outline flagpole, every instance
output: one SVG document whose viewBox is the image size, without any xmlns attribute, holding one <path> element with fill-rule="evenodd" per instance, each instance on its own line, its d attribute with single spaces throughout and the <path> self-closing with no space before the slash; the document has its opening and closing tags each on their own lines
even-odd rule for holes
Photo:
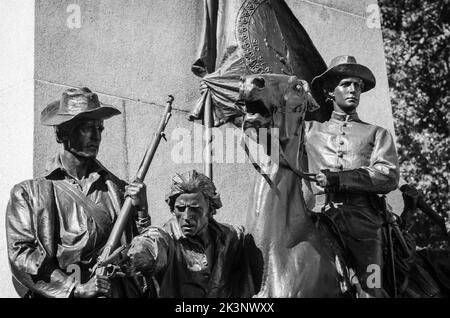
<svg viewBox="0 0 450 318">
<path fill-rule="evenodd" d="M 204 168 L 206 176 L 213 180 L 212 154 L 212 137 L 213 119 L 212 108 L 211 95 L 209 90 L 208 90 L 206 98 L 204 113 L 204 117 L 205 135 L 205 143 L 206 141 L 205 150 L 205 166 Z"/>
</svg>

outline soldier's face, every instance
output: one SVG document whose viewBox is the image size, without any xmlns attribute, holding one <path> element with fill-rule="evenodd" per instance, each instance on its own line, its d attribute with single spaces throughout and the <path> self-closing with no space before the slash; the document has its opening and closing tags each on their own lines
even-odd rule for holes
<svg viewBox="0 0 450 318">
<path fill-rule="evenodd" d="M 360 97 L 363 87 L 363 83 L 361 79 L 352 77 L 348 77 L 350 78 L 345 78 L 339 81 L 338 85 L 337 85 L 332 93 L 332 97 L 334 98 L 334 102 L 343 110 L 346 111 L 354 109 L 359 105 Z"/>
<path fill-rule="evenodd" d="M 104 129 L 102 120 L 83 120 L 75 127 L 69 137 L 69 150 L 76 155 L 81 157 L 90 158 L 95 158 L 98 153 L 101 140 L 101 136 Z"/>
<path fill-rule="evenodd" d="M 209 219 L 208 217 L 209 213 L 209 209 L 208 202 L 201 193 L 188 193 L 179 195 L 177 198 L 174 205 L 174 213 L 177 219 L 179 225 L 183 233 L 187 237 L 193 237 L 199 234 L 202 230 L 206 229 Z"/>
</svg>

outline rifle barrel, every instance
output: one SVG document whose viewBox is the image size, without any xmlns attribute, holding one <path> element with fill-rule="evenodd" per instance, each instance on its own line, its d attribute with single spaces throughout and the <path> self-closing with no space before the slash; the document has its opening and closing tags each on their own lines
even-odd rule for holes
<svg viewBox="0 0 450 318">
<path fill-rule="evenodd" d="M 422 197 L 420 197 L 417 204 L 420 209 L 423 212 L 430 218 L 446 233 L 446 231 L 445 220 L 436 212 L 428 205 Z"/>
<path fill-rule="evenodd" d="M 147 150 L 141 163 L 135 178 L 133 182 L 142 182 L 145 178 L 147 172 L 155 154 L 161 139 L 164 135 L 165 128 L 171 116 L 172 104 L 174 99 L 172 95 L 169 95 L 166 105 L 164 115 L 159 124 L 157 132 L 155 134 L 151 145 Z M 102 253 L 99 258 L 98 263 L 104 262 L 111 254 L 119 244 L 120 239 L 131 214 L 132 209 L 132 201 L 131 197 L 126 197 L 123 205 L 104 248 Z M 103 266 L 99 266 L 96 271 L 96 274 L 105 275 L 107 269 Z"/>
</svg>

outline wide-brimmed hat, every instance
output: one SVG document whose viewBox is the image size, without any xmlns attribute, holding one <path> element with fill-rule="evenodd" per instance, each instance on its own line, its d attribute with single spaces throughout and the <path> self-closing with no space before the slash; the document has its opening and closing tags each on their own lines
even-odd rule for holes
<svg viewBox="0 0 450 318">
<path fill-rule="evenodd" d="M 104 106 L 99 100 L 97 94 L 93 93 L 89 88 L 84 87 L 80 89 L 76 88 L 70 88 L 63 92 L 61 99 L 51 103 L 45 107 L 45 108 L 41 113 L 41 124 L 48 126 L 57 126 L 76 118 L 96 119 L 103 120 L 122 113 L 117 109 L 110 106 Z"/>
<path fill-rule="evenodd" d="M 323 73 L 313 79 L 311 83 L 312 88 L 316 90 L 320 90 L 323 86 L 325 79 L 335 76 L 342 77 L 357 77 L 363 79 L 364 85 L 362 92 L 366 92 L 375 87 L 376 81 L 374 76 L 370 69 L 363 65 L 357 63 L 355 57 L 346 55 L 333 58 L 329 65 L 328 69 Z"/>
</svg>

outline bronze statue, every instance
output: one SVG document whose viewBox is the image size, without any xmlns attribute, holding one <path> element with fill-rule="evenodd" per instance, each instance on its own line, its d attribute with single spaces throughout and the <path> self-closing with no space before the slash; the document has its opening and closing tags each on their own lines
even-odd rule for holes
<svg viewBox="0 0 450 318">
<path fill-rule="evenodd" d="M 135 219 L 129 223 L 122 238 L 125 243 L 150 225 L 150 218 L 147 211 L 147 202 L 145 186 L 142 182 L 128 184 L 115 176 L 96 159 L 100 146 L 104 120 L 119 114 L 120 111 L 112 107 L 101 105 L 97 95 L 86 88 L 65 90 L 61 99 L 48 105 L 41 113 L 41 124 L 55 128 L 57 142 L 63 144 L 63 149 L 54 159 L 45 175 L 34 179 L 21 182 L 13 187 L 6 214 L 6 224 L 8 255 L 13 276 L 21 286 L 28 290 L 24 296 L 29 297 L 74 297 L 87 298 L 103 296 L 116 297 L 136 297 L 142 293 L 142 288 L 135 279 L 117 277 L 112 279 L 99 275 L 91 275 L 91 271 L 110 233 L 121 207 L 125 195 L 131 196 Z"/>
<path fill-rule="evenodd" d="M 131 262 L 132 270 L 139 271 L 150 280 L 153 279 L 158 290 L 157 297 L 181 298 L 198 297 L 253 297 L 253 288 L 244 247 L 246 240 L 243 229 L 216 222 L 213 217 L 216 211 L 223 205 L 212 181 L 204 175 L 194 170 L 183 174 L 177 174 L 173 179 L 170 191 L 165 198 L 173 216 L 162 228 L 152 227 L 147 231 L 134 239 L 128 252 Z"/>
<path fill-rule="evenodd" d="M 368 91 L 375 86 L 375 78 L 368 68 L 356 62 L 353 56 L 338 56 L 332 60 L 327 71 L 314 78 L 311 85 L 317 89 L 322 89 L 327 99 L 333 106 L 333 112 L 330 120 L 323 123 L 312 121 L 305 126 L 305 148 L 308 159 L 309 172 L 317 173 L 317 186 L 312 185 L 315 196 L 315 211 L 322 211 L 333 218 L 341 233 L 352 259 L 352 263 L 363 289 L 372 295 L 383 296 L 380 278 L 369 287 L 367 283 L 370 275 L 378 269 L 383 270 L 383 242 L 381 226 L 384 222 L 377 194 L 385 194 L 397 188 L 399 177 L 399 166 L 394 142 L 392 137 L 386 129 L 360 121 L 356 109 L 359 104 L 360 94 Z"/>
<path fill-rule="evenodd" d="M 354 289 L 351 285 L 348 266 L 337 240 L 325 223 L 311 219 L 307 204 L 310 183 L 315 180 L 311 174 L 305 173 L 305 163 L 298 160 L 303 158 L 303 139 L 304 119 L 307 111 L 314 111 L 318 107 L 311 94 L 308 83 L 295 76 L 276 74 L 262 74 L 243 77 L 240 86 L 240 96 L 245 105 L 244 127 L 271 127 L 278 131 L 279 145 L 279 162 L 274 159 L 267 163 L 253 163 L 261 175 L 256 179 L 247 214 L 246 231 L 254 238 L 255 248 L 248 250 L 257 297 L 348 297 L 354 295 Z M 253 132 L 259 133 L 260 131 L 245 130 L 253 138 Z M 269 152 L 267 145 L 265 151 Z"/>
<path fill-rule="evenodd" d="M 237 2 L 213 0 L 204 0 L 205 16 L 199 56 L 191 70 L 203 78 L 201 86 L 202 96 L 191 114 L 191 119 L 199 119 L 203 114 L 205 126 L 211 125 L 211 116 L 215 127 L 230 121 L 241 127 L 279 127 L 280 162 L 266 165 L 253 163 L 260 175 L 256 182 L 248 213 L 246 229 L 256 242 L 255 257 L 251 257 L 253 278 L 258 297 L 342 296 L 349 290 L 346 282 L 350 273 L 345 273 L 348 265 L 354 267 L 360 279 L 352 282 L 360 297 L 387 295 L 379 286 L 380 276 L 367 288 L 367 280 L 386 272 L 393 274 L 391 263 L 387 272 L 380 254 L 382 241 L 387 241 L 387 248 L 392 247 L 396 238 L 389 235 L 390 230 L 381 228 L 381 223 L 393 217 L 377 194 L 384 194 L 396 188 L 398 181 L 398 163 L 392 138 L 385 129 L 361 122 L 355 113 L 347 114 L 339 107 L 349 104 L 354 109 L 359 102 L 359 94 L 375 86 L 375 79 L 371 71 L 349 57 L 336 58 L 329 70 L 306 32 L 284 1 L 258 0 L 242 0 Z M 315 77 L 310 93 L 321 107 L 318 111 L 304 113 L 313 103 L 306 97 L 303 80 L 310 82 Z M 363 245 L 349 237 L 353 235 L 369 238 L 365 242 L 370 255 L 354 254 Z M 343 78 L 334 81 L 343 71 L 350 79 L 342 83 L 354 90 L 349 97 L 344 87 L 335 92 Z M 308 208 L 319 212 L 327 202 L 327 213 L 313 213 L 310 218 Z M 335 121 L 342 124 L 335 132 L 330 126 Z M 353 251 L 353 257 L 341 252 L 348 248 Z M 355 211 L 354 206 L 363 205 L 362 212 Z M 312 119 L 326 123 L 304 122 Z M 329 93 L 337 96 L 335 104 Z M 349 218 L 353 227 L 344 224 Z M 389 275 L 381 275 L 382 281 Z M 268 156 L 272 149 L 266 148 Z M 343 209 L 353 212 L 341 213 Z M 342 186 L 337 182 L 342 177 Z M 354 296 L 354 287 L 349 287 Z M 396 296 L 391 287 L 390 294 Z"/>
<path fill-rule="evenodd" d="M 394 226 L 397 222 L 399 229 L 394 242 L 396 269 L 398 284 L 398 291 L 399 297 L 407 297 L 416 298 L 431 297 L 438 298 L 450 296 L 450 249 L 441 247 L 439 248 L 428 246 L 417 249 L 413 234 L 412 219 L 415 213 L 420 210 L 438 226 L 448 241 L 450 238 L 450 222 L 449 213 L 447 213 L 447 217 L 443 218 L 430 207 L 426 202 L 423 193 L 411 184 L 405 184 L 400 187 L 404 202 L 404 208 L 399 218 L 393 222 Z"/>
<path fill-rule="evenodd" d="M 301 168 L 296 156 L 301 154 L 300 146 L 304 119 L 326 120 L 332 111 L 327 107 L 322 107 L 314 112 L 306 112 L 306 99 L 313 109 L 312 94 L 321 106 L 324 101 L 323 96 L 314 91 L 304 94 L 302 80 L 309 82 L 317 75 L 322 73 L 328 68 L 306 31 L 283 0 L 244 0 L 234 1 L 204 0 L 205 17 L 198 58 L 192 67 L 194 74 L 202 77 L 202 96 L 192 111 L 190 119 L 204 118 L 204 124 L 208 127 L 212 115 L 214 125 L 218 126 L 226 122 L 232 122 L 241 127 L 262 126 L 279 128 L 280 133 L 279 140 L 285 156 L 280 163 L 289 163 L 290 167 Z M 278 166 L 274 164 L 264 168 L 254 165 L 262 174 L 256 181 L 247 216 L 246 229 L 256 245 L 249 251 L 255 288 L 258 297 L 337 297 L 347 295 L 350 289 L 345 268 L 339 273 L 338 269 L 344 266 L 342 257 L 336 257 L 340 250 L 332 244 L 326 245 L 321 240 L 325 232 L 315 230 L 313 222 L 309 219 L 302 192 L 302 186 L 296 173 L 282 165 Z M 246 85 L 253 92 L 245 97 Z M 266 83 L 266 89 L 263 81 L 258 82 L 258 73 Z M 263 96 L 249 96 L 260 92 Z M 240 82 L 240 77 L 245 77 L 244 82 Z M 259 117 L 257 112 L 265 110 Z"/>
<path fill-rule="evenodd" d="M 201 96 L 189 115 L 190 120 L 202 118 L 205 114 L 208 103 L 212 104 L 213 126 L 219 126 L 227 122 L 232 122 L 239 125 L 245 113 L 238 99 L 239 89 L 239 77 L 247 75 L 271 73 L 293 75 L 310 82 L 314 76 L 326 70 L 326 65 L 302 24 L 299 22 L 287 3 L 283 0 L 202 0 L 205 14 L 200 39 L 198 56 L 191 69 L 195 75 L 202 77 L 202 83 Z M 306 114 L 306 118 L 315 118 L 323 121 L 332 111 L 327 107 L 322 107 L 316 111 Z M 319 105 L 323 100 L 322 95 L 313 93 Z"/>
<path fill-rule="evenodd" d="M 279 162 L 255 162 L 254 166 L 260 174 L 255 184 L 247 217 L 247 233 L 254 238 L 255 248 L 246 250 L 250 257 L 251 267 L 259 269 L 252 271 L 257 297 L 371 297 L 375 296 L 416 297 L 437 297 L 448 296 L 450 287 L 448 280 L 449 252 L 424 249 L 416 251 L 415 241 L 405 231 L 407 218 L 416 207 L 430 210 L 416 192 L 404 187 L 405 208 L 401 219 L 397 217 L 376 196 L 367 200 L 353 201 L 364 195 L 361 190 L 343 202 L 337 200 L 350 195 L 343 192 L 333 196 L 337 188 L 326 187 L 321 191 L 316 183 L 324 184 L 328 171 L 322 175 L 306 172 L 308 158 L 303 154 L 308 141 L 307 126 L 330 124 L 304 123 L 305 112 L 317 107 L 310 94 L 308 84 L 294 76 L 274 74 L 243 76 L 239 95 L 247 107 L 243 127 L 277 127 L 280 141 Z M 372 269 L 379 265 L 380 271 L 371 271 L 372 286 L 362 286 L 361 278 L 355 279 L 353 271 L 364 258 L 355 260 L 358 256 L 370 257 L 372 253 L 353 255 L 347 242 L 354 239 L 352 231 L 358 223 L 345 223 L 341 220 L 352 221 L 354 213 L 370 213 L 365 225 L 370 225 L 372 220 L 378 220 L 378 227 L 373 227 L 380 236 L 379 240 L 370 239 L 370 229 L 365 229 L 369 239 L 359 236 L 359 241 L 373 243 L 378 249 L 382 243 L 381 264 L 370 264 Z M 449 221 L 444 222 L 435 212 L 425 211 L 447 233 Z M 326 201 L 327 205 L 317 213 L 309 212 L 316 207 L 322 207 L 317 201 L 323 193 L 331 195 Z M 253 138 L 268 131 L 249 130 L 248 134 Z M 375 287 L 378 278 L 381 288 L 375 291 L 367 287 Z M 351 212 L 343 218 L 342 214 L 352 208 Z M 360 82 L 356 77 L 350 86 Z M 389 265 L 381 268 L 385 260 Z M 381 189 L 383 182 L 379 182 L 377 186 Z M 355 171 L 364 175 L 365 171 Z M 391 277 L 394 271 L 396 280 Z M 352 202 L 359 203 L 353 207 Z M 391 264 L 395 267 L 392 273 Z M 316 140 L 318 147 L 321 142 Z M 381 168 L 385 172 L 390 170 Z M 270 147 L 265 146 L 268 152 Z"/>
</svg>

